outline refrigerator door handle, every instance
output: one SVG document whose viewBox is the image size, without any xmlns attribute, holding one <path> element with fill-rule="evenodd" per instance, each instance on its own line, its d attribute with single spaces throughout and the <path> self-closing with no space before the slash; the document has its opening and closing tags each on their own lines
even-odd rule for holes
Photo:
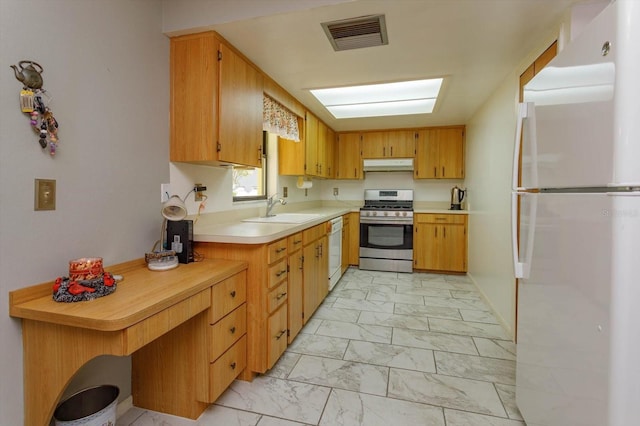
<svg viewBox="0 0 640 426">
<path fill-rule="evenodd" d="M 512 189 L 516 191 L 528 188 L 537 188 L 537 167 L 536 163 L 537 159 L 535 108 L 534 103 L 530 102 L 523 102 L 518 105 L 515 139 L 514 142 L 514 152 L 512 172 Z M 531 156 L 530 161 L 532 162 L 531 175 L 531 182 L 523 187 L 518 186 L 518 181 L 520 173 L 520 160 L 521 148 L 524 144 L 525 136 L 530 144 Z M 528 134 L 524 135 L 522 131 L 524 127 L 524 121 L 526 118 L 530 124 L 527 126 Z"/>
<path fill-rule="evenodd" d="M 532 193 L 512 192 L 511 209 L 512 237 L 512 250 L 515 278 L 519 278 L 528 279 L 530 275 L 536 221 L 537 205 L 537 193 Z M 520 262 L 520 254 L 518 238 L 518 196 L 527 196 L 531 201 L 529 205 L 529 211 L 527 216 L 528 220 L 528 227 L 526 239 L 526 245 L 524 255 L 524 261 Z"/>
</svg>

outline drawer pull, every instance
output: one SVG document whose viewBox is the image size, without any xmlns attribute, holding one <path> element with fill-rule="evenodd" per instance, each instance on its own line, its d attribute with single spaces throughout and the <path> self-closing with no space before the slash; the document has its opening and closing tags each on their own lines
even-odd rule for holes
<svg viewBox="0 0 640 426">
<path fill-rule="evenodd" d="M 232 362 L 230 365 L 231 369 L 234 370 L 235 370 L 236 366 L 236 362 Z"/>
<path fill-rule="evenodd" d="M 446 221 L 447 219 L 448 218 L 436 217 L 435 220 L 442 221 Z"/>
<path fill-rule="evenodd" d="M 280 253 L 286 250 L 286 247 L 282 247 L 284 248 L 280 248 L 276 249 L 276 253 Z"/>
<path fill-rule="evenodd" d="M 285 269 L 283 270 L 282 270 L 277 273 L 276 274 L 277 277 L 279 277 L 286 273 L 288 271 Z"/>
<path fill-rule="evenodd" d="M 286 332 L 286 329 L 285 329 L 281 331 L 280 332 L 275 338 L 277 339 L 275 340 L 279 340 Z"/>
<path fill-rule="evenodd" d="M 237 291 L 233 290 L 230 292 L 230 296 L 233 298 L 235 298 L 236 294 L 236 292 Z"/>
<path fill-rule="evenodd" d="M 285 292 L 282 293 L 277 295 L 276 298 L 278 300 L 279 300 L 287 295 L 287 293 Z"/>
<path fill-rule="evenodd" d="M 230 331 L 231 334 L 234 334 L 236 330 L 236 327 L 234 326 L 232 326 L 229 331 Z"/>
<path fill-rule="evenodd" d="M 294 240 L 293 243 L 295 245 L 299 244 L 303 241 L 301 240 Z"/>
</svg>

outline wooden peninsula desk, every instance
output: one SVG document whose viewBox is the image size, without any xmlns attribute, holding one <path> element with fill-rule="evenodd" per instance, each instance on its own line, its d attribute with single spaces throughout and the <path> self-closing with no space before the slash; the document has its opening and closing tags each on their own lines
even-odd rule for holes
<svg viewBox="0 0 640 426">
<path fill-rule="evenodd" d="M 22 319 L 24 362 L 24 396 L 25 426 L 48 426 L 58 402 L 74 374 L 88 361 L 100 355 L 132 356 L 132 393 L 134 406 L 195 419 L 221 394 L 246 366 L 246 263 L 240 261 L 212 260 L 180 265 L 176 269 L 160 272 L 149 271 L 142 259 L 105 268 L 107 272 L 124 276 L 115 293 L 90 301 L 71 303 L 59 303 L 52 300 L 52 282 L 9 292 L 10 316 Z"/>
</svg>

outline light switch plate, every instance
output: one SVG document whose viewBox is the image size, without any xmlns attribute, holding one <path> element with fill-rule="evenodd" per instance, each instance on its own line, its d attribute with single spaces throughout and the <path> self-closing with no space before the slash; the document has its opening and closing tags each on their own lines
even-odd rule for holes
<svg viewBox="0 0 640 426">
<path fill-rule="evenodd" d="M 49 210 L 56 210 L 56 180 L 48 179 L 35 179 L 34 211 Z"/>
</svg>

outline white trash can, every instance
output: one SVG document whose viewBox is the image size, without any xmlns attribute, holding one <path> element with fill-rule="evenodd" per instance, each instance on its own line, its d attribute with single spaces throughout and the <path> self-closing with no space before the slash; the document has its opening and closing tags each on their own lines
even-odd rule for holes
<svg viewBox="0 0 640 426">
<path fill-rule="evenodd" d="M 112 385 L 102 385 L 79 391 L 60 403 L 54 412 L 55 426 L 116 426 L 117 405 L 119 393 L 119 387 Z"/>
</svg>

